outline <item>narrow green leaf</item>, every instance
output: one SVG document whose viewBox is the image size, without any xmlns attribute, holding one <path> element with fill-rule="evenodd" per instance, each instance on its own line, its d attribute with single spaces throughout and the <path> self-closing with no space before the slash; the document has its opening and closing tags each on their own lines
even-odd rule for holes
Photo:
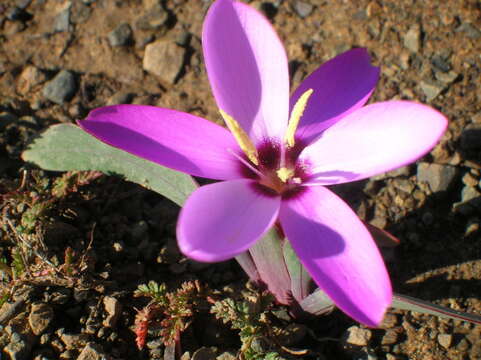
<svg viewBox="0 0 481 360">
<path fill-rule="evenodd" d="M 255 264 L 261 279 L 267 285 L 269 290 L 276 298 L 280 302 L 286 304 L 289 302 L 289 298 L 291 291 L 290 287 L 291 283 L 288 271 L 284 262 L 282 247 L 282 240 L 277 233 L 276 228 L 271 228 L 268 232 L 249 249 L 249 251 Z"/>
<path fill-rule="evenodd" d="M 472 314 L 466 313 L 459 311 L 454 310 L 441 306 L 422 300 L 405 295 L 395 294 L 393 300 L 391 307 L 398 309 L 413 311 L 421 313 L 433 315 L 438 317 L 451 319 L 456 320 L 461 320 L 471 322 L 477 324 L 481 324 L 481 316 L 476 314 Z"/>
<path fill-rule="evenodd" d="M 311 294 L 302 300 L 300 303 L 301 308 L 308 313 L 315 315 L 322 315 L 328 312 L 332 311 L 335 305 L 325 292 L 319 289 L 317 289 Z"/>
<path fill-rule="evenodd" d="M 179 205 L 183 204 L 186 199 L 198 186 L 191 176 L 161 166 L 105 144 L 83 131 L 77 126 L 70 124 L 59 124 L 50 127 L 23 152 L 22 157 L 25 161 L 33 163 L 46 170 L 59 171 L 100 171 L 106 174 L 123 176 L 128 181 L 137 183 L 166 197 Z"/>
<path fill-rule="evenodd" d="M 291 290 L 294 297 L 298 302 L 302 301 L 309 293 L 309 287 L 311 283 L 312 278 L 304 267 L 295 253 L 289 241 L 284 241 L 283 252 L 284 260 L 286 264 L 291 280 Z"/>
</svg>

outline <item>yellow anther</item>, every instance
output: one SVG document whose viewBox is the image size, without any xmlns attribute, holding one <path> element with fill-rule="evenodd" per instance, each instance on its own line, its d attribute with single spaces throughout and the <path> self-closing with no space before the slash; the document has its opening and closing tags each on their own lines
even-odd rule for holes
<svg viewBox="0 0 481 360">
<path fill-rule="evenodd" d="M 308 101 L 313 92 L 313 89 L 309 89 L 301 95 L 295 104 L 291 113 L 291 114 L 285 136 L 285 142 L 289 147 L 293 147 L 295 143 L 295 139 L 294 137 L 301 118 L 303 114 Z"/>
<path fill-rule="evenodd" d="M 253 164 L 258 165 L 258 156 L 256 148 L 252 142 L 249 137 L 236 120 L 221 109 L 220 108 L 220 113 L 224 119 L 227 126 L 235 138 L 237 142 L 242 150 Z"/>
<path fill-rule="evenodd" d="M 278 177 L 282 182 L 286 183 L 294 174 L 294 170 L 292 169 L 288 169 L 284 167 L 279 168 L 276 173 Z"/>
</svg>

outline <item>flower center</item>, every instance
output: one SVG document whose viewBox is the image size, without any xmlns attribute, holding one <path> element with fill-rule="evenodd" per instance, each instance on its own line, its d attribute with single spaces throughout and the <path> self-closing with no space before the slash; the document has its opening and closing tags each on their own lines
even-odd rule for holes
<svg viewBox="0 0 481 360">
<path fill-rule="evenodd" d="M 298 190 L 300 186 L 308 177 L 308 165 L 298 160 L 298 156 L 305 146 L 299 139 L 293 147 L 283 147 L 279 141 L 275 139 L 265 139 L 256 149 L 258 164 L 254 165 L 246 159 L 240 159 L 243 165 L 242 170 L 243 174 L 247 177 L 257 181 L 261 188 L 273 194 L 285 196 Z"/>
<path fill-rule="evenodd" d="M 256 147 L 247 134 L 236 120 L 231 116 L 221 109 L 220 112 L 227 126 L 232 133 L 247 159 L 241 157 L 237 154 L 233 153 L 241 161 L 246 177 L 255 178 L 261 186 L 274 191 L 276 194 L 284 196 L 299 188 L 302 183 L 307 177 L 307 165 L 299 162 L 298 157 L 305 145 L 295 138 L 296 131 L 308 101 L 314 90 L 309 89 L 300 96 L 293 108 L 282 144 L 276 139 L 265 139 L 261 144 Z"/>
</svg>

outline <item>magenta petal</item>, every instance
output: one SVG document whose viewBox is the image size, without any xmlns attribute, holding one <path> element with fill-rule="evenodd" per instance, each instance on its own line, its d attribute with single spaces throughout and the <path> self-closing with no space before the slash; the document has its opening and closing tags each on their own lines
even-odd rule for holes
<svg viewBox="0 0 481 360">
<path fill-rule="evenodd" d="M 447 119 L 439 112 L 427 106 L 407 101 L 392 101 L 372 104 L 355 111 L 325 131 L 319 139 L 307 147 L 301 154 L 301 158 L 310 162 L 312 166 L 311 170 L 314 175 L 310 182 L 320 184 L 333 184 L 353 181 L 362 179 L 397 168 L 412 162 L 423 156 L 433 148 L 443 134 L 447 126 Z"/>
<path fill-rule="evenodd" d="M 204 23 L 202 38 L 204 56 L 208 75 L 212 89 L 219 108 L 234 118 L 252 138 L 257 142 L 266 137 L 280 138 L 284 135 L 288 119 L 289 83 L 287 58 L 282 44 L 272 27 L 265 17 L 251 7 L 237 1 L 225 0 L 216 0 L 209 10 Z"/>
<path fill-rule="evenodd" d="M 226 179 L 241 178 L 240 166 L 238 161 L 229 150 L 241 151 L 230 133 L 222 127 L 206 120 L 183 112 L 150 106 L 134 105 L 119 105 L 94 109 L 86 119 L 78 122 L 84 130 L 106 143 L 148 160 L 152 161 L 164 166 L 196 176 L 217 179 Z"/>
<path fill-rule="evenodd" d="M 282 203 L 279 217 L 286 235 L 299 258 L 320 288 L 326 292 L 339 308 L 356 320 L 369 326 L 375 326 L 380 323 L 386 310 L 391 305 L 392 295 L 390 281 L 380 254 L 371 236 L 353 211 L 339 198 L 329 190 L 321 186 L 307 187 L 303 193 Z"/>
<path fill-rule="evenodd" d="M 303 114 L 297 135 L 309 141 L 313 139 L 324 130 L 352 111 L 364 105 L 375 88 L 379 75 L 379 68 L 372 66 L 370 62 L 370 57 L 366 49 L 358 48 L 346 52 L 326 62 L 304 80 L 292 95 L 290 104 L 291 108 L 302 94 L 312 88 L 314 91 Z"/>
<path fill-rule="evenodd" d="M 179 247 L 185 255 L 196 260 L 206 262 L 215 262 L 229 259 L 245 251 L 269 229 L 277 218 L 280 205 L 280 197 L 268 196 L 257 190 L 255 183 L 249 180 L 233 180 L 203 186 L 194 192 L 187 200 L 181 211 L 177 226 L 177 236 Z"/>
</svg>

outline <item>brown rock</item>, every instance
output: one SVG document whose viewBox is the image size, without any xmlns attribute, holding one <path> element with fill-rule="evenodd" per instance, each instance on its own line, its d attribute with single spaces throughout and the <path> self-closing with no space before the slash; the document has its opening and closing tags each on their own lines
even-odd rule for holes
<svg viewBox="0 0 481 360">
<path fill-rule="evenodd" d="M 54 318 L 54 313 L 52 308 L 48 305 L 44 303 L 35 303 L 31 305 L 31 309 L 28 320 L 30 327 L 32 331 L 35 335 L 40 335 L 49 327 L 52 322 Z"/>
<path fill-rule="evenodd" d="M 108 314 L 107 318 L 103 321 L 103 325 L 107 327 L 115 327 L 116 324 L 119 317 L 121 313 L 122 307 L 121 303 L 115 298 L 110 296 L 106 296 L 103 300 L 105 310 Z"/>
<path fill-rule="evenodd" d="M 184 63 L 185 50 L 173 42 L 165 40 L 159 40 L 146 46 L 143 62 L 143 69 L 157 76 L 166 82 L 172 84 L 176 81 Z"/>
<path fill-rule="evenodd" d="M 101 360 L 106 358 L 102 351 L 98 345 L 94 343 L 88 343 L 83 349 L 79 356 L 78 356 L 77 360 Z"/>
<path fill-rule="evenodd" d="M 20 94 L 24 95 L 31 91 L 34 87 L 46 81 L 46 75 L 40 70 L 36 67 L 31 65 L 27 65 L 20 75 L 18 79 L 17 86 L 17 90 Z"/>
<path fill-rule="evenodd" d="M 453 337 L 451 334 L 439 334 L 437 337 L 438 343 L 446 349 L 449 349 L 452 343 Z"/>
<path fill-rule="evenodd" d="M 372 336 L 372 334 L 370 330 L 369 329 L 365 329 L 357 326 L 351 326 L 351 327 L 347 329 L 344 335 L 344 342 L 348 345 L 363 346 L 367 346 Z"/>
</svg>

